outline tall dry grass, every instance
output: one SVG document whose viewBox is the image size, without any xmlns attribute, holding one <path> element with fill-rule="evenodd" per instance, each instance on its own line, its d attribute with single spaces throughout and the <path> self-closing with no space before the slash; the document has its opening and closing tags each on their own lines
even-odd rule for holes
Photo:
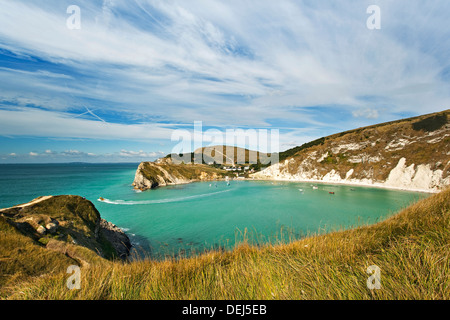
<svg viewBox="0 0 450 320">
<path fill-rule="evenodd" d="M 417 203 L 388 219 L 375 225 L 310 237 L 287 244 L 261 246 L 257 248 L 244 242 L 231 251 L 221 252 L 211 252 L 194 257 L 176 260 L 154 261 L 114 262 L 82 268 L 81 290 L 69 290 L 66 286 L 68 274 L 60 273 L 37 278 L 8 287 L 6 298 L 13 299 L 227 299 L 444 299 L 450 299 L 450 188 Z M 377 265 L 381 271 L 381 290 L 370 290 L 367 286 L 367 267 Z"/>
</svg>

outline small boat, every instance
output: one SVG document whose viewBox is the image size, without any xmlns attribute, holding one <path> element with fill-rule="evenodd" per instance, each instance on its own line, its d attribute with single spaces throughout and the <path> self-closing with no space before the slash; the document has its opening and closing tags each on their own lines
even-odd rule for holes
<svg viewBox="0 0 450 320">
<path fill-rule="evenodd" d="M 335 192 L 329 192 L 329 194 L 335 194 Z"/>
<path fill-rule="evenodd" d="M 102 197 L 99 197 L 100 202 L 101 201 L 102 201 L 106 200 Z"/>
<path fill-rule="evenodd" d="M 317 189 L 319 188 L 316 186 L 311 187 L 316 190 Z"/>
</svg>

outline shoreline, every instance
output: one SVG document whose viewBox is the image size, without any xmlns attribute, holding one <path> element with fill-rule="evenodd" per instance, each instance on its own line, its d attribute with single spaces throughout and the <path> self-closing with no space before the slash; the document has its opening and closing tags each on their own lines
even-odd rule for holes
<svg viewBox="0 0 450 320">
<path fill-rule="evenodd" d="M 401 191 L 413 192 L 422 193 L 433 194 L 437 194 L 443 191 L 443 190 L 416 189 L 403 187 L 387 186 L 380 183 L 373 184 L 361 182 L 343 181 L 334 181 L 312 180 L 314 179 L 306 180 L 301 180 L 285 178 L 254 178 L 236 177 L 234 178 L 230 178 L 230 181 L 277 181 L 297 183 L 306 183 L 326 185 L 341 185 L 358 187 L 373 188 Z M 155 188 L 151 188 L 142 190 L 133 186 L 133 189 L 143 192 L 151 190 L 168 186 L 172 186 L 188 184 L 199 182 L 225 181 L 224 177 L 223 179 L 207 180 L 192 180 L 187 182 L 173 183 L 168 184 L 164 186 L 158 186 Z"/>
<path fill-rule="evenodd" d="M 379 183 L 373 184 L 361 182 L 343 181 L 328 181 L 309 179 L 311 180 L 301 180 L 285 178 L 253 178 L 255 179 L 250 178 L 246 178 L 242 180 L 259 181 L 274 181 L 293 182 L 308 183 L 328 185 L 342 185 L 360 187 L 368 187 L 375 188 L 392 190 L 401 191 L 405 191 L 422 193 L 435 194 L 442 192 L 444 190 L 415 189 L 411 188 L 388 186 Z"/>
</svg>

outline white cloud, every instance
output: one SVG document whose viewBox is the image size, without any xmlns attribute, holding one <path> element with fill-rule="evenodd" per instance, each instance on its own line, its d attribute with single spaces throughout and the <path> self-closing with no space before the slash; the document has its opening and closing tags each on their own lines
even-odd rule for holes
<svg viewBox="0 0 450 320">
<path fill-rule="evenodd" d="M 150 158 L 161 157 L 165 155 L 165 153 L 161 152 L 162 151 L 156 152 L 144 152 L 143 150 L 137 151 L 133 151 L 121 150 L 120 155 L 120 156 L 127 157 L 135 157 Z"/>
<path fill-rule="evenodd" d="M 74 155 L 77 156 L 86 154 L 77 150 L 68 150 L 61 153 L 64 155 L 67 155 L 72 156 Z"/>
<path fill-rule="evenodd" d="M 115 152 L 92 153 L 74 149 L 69 149 L 61 152 L 46 150 L 42 152 L 30 152 L 25 154 L 13 153 L 8 154 L 10 161 L 14 158 L 14 162 L 37 162 L 50 163 L 48 162 L 56 163 L 77 161 L 92 162 L 131 162 L 152 161 L 166 155 L 166 153 L 159 151 L 155 152 L 149 151 L 146 152 L 140 151 L 123 150 Z M 2 159 L 7 161 L 7 157 Z"/>
<path fill-rule="evenodd" d="M 386 108 L 382 115 L 388 118 L 402 112 L 421 114 L 447 108 L 450 103 L 449 80 L 442 76 L 449 64 L 448 19 L 444 13 L 450 10 L 449 1 L 436 1 L 432 4 L 416 1 L 379 1 L 382 12 L 382 30 L 372 31 L 365 28 L 367 3 L 342 2 L 337 6 L 322 2 L 272 1 L 245 2 L 241 1 L 131 1 L 77 2 L 82 11 L 82 30 L 70 30 L 65 27 L 66 13 L 61 1 L 2 1 L 0 5 L 0 47 L 16 53 L 23 57 L 34 56 L 59 66 L 64 70 L 14 70 L 9 67 L 0 67 L 1 98 L 25 107 L 30 104 L 62 113 L 20 109 L 0 111 L 0 134 L 103 139 L 169 139 L 172 128 L 154 122 L 161 119 L 166 123 L 190 123 L 199 119 L 212 126 L 284 126 L 283 122 L 299 119 L 304 127 L 330 126 L 322 122 L 321 117 L 299 112 L 299 108 L 331 105 L 346 106 L 354 117 L 348 121 L 382 118 L 379 109 L 374 109 L 374 102 L 360 97 L 377 96 Z M 110 123 L 74 118 L 64 112 L 82 107 L 86 101 L 95 101 L 103 113 L 110 114 L 119 111 L 137 119 L 145 119 L 139 124 Z M 299 136 L 295 133 L 284 140 L 292 144 L 314 134 L 305 131 Z"/>
<path fill-rule="evenodd" d="M 0 110 L 0 134 L 5 135 L 21 135 L 47 137 L 104 139 L 109 140 L 119 139 L 140 140 L 165 139 L 170 139 L 172 130 L 170 125 L 148 124 L 128 124 L 106 123 L 100 121 L 78 118 L 68 114 L 27 108 L 16 110 Z"/>
</svg>

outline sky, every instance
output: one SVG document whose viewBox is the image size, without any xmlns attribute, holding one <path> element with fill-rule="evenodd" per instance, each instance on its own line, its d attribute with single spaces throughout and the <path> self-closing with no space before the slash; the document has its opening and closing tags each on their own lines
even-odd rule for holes
<svg viewBox="0 0 450 320">
<path fill-rule="evenodd" d="M 450 109 L 450 27 L 448 20 L 450 0 L 414 0 L 381 1 L 349 0 L 338 1 L 262 0 L 165 0 L 87 0 L 0 0 L 0 163 L 79 162 L 136 162 L 156 159 L 173 151 L 178 142 L 171 139 L 177 130 L 193 131 L 195 122 L 201 122 L 203 130 L 279 130 L 279 152 L 334 133 L 368 125 Z M 373 4 L 380 9 L 379 29 L 370 29 L 366 24 L 372 13 L 366 11 Z M 69 9 L 73 4 L 79 8 L 79 15 Z M 206 138 L 205 145 L 215 144 Z"/>
</svg>

